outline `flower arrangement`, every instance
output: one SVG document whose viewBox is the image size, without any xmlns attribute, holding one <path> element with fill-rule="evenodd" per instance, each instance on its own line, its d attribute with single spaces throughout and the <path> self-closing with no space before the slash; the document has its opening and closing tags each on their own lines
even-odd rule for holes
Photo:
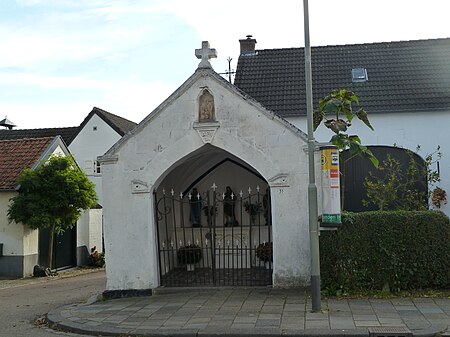
<svg viewBox="0 0 450 337">
<path fill-rule="evenodd" d="M 261 213 L 263 210 L 263 208 L 261 202 L 254 204 L 247 202 L 244 203 L 244 208 L 246 212 L 250 215 L 251 222 L 254 223 L 256 219 L 257 214 Z"/>
<path fill-rule="evenodd" d="M 273 262 L 273 242 L 263 242 L 265 243 L 260 243 L 256 249 L 256 256 L 261 260 L 265 262 Z"/>
<path fill-rule="evenodd" d="M 432 203 L 435 207 L 440 208 L 442 204 L 443 205 L 447 204 L 447 195 L 446 191 L 439 187 L 437 187 L 433 190 L 432 195 Z"/>
<path fill-rule="evenodd" d="M 100 253 L 96 250 L 96 246 L 95 245 L 92 249 L 91 247 L 91 252 L 89 256 L 88 257 L 88 265 L 94 267 L 104 267 L 105 263 L 105 255 L 104 253 Z"/>
<path fill-rule="evenodd" d="M 190 245 L 183 246 L 178 249 L 177 254 L 178 263 L 181 265 L 195 264 L 199 262 L 201 260 L 202 256 L 202 249 L 198 245 L 192 244 L 188 244 Z"/>
<path fill-rule="evenodd" d="M 212 217 L 213 215 L 217 216 L 218 212 L 217 204 L 216 206 L 209 206 L 209 207 L 206 205 L 202 207 L 203 212 L 206 217 L 210 216 Z"/>
</svg>

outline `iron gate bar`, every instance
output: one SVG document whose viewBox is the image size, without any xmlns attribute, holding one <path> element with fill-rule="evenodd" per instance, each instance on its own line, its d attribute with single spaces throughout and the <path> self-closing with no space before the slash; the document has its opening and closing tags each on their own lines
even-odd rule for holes
<svg viewBox="0 0 450 337">
<path fill-rule="evenodd" d="M 211 253 L 212 273 L 212 277 L 213 285 L 216 285 L 217 279 L 216 281 L 216 276 L 215 272 L 216 268 L 216 260 L 214 256 L 214 248 L 216 245 L 216 238 L 215 229 L 216 225 L 215 220 L 215 203 L 216 205 L 215 198 L 215 192 L 213 195 L 213 206 L 211 206 L 210 201 L 210 195 L 211 194 L 207 193 L 207 199 L 208 203 L 207 216 L 208 221 L 209 231 L 211 234 L 211 249 L 210 247 Z M 214 209 L 214 213 L 212 215 L 210 209 Z M 214 225 L 213 223 L 214 220 Z"/>
<path fill-rule="evenodd" d="M 189 228 L 186 222 L 186 212 L 184 207 L 191 206 L 189 202 L 192 197 L 181 194 L 176 194 L 172 189 L 169 197 L 164 190 L 160 199 L 154 192 L 155 214 L 157 228 L 161 286 L 189 286 L 202 285 L 227 286 L 271 285 L 272 281 L 272 262 L 268 262 L 268 269 L 264 268 L 262 261 L 258 259 L 256 254 L 258 245 L 264 242 L 271 242 L 271 219 L 267 216 L 270 212 L 270 208 L 264 210 L 265 223 L 263 227 L 261 217 L 261 195 L 258 187 L 256 193 L 252 194 L 250 188 L 248 196 L 243 196 L 242 191 L 238 196 L 233 194 L 231 218 L 222 219 L 223 223 L 231 224 L 231 228 L 219 226 L 218 211 L 219 205 L 223 205 L 225 201 L 225 195 L 220 199 L 217 191 L 207 191 L 202 203 L 206 209 L 205 216 L 207 223 L 198 228 L 192 226 Z M 178 252 L 182 246 L 189 252 L 193 251 L 195 247 L 200 247 L 201 259 L 196 264 L 196 271 L 186 271 L 178 257 Z M 248 218 L 244 215 L 243 206 L 248 201 L 248 208 Z M 235 223 L 236 214 L 240 224 Z M 258 211 L 253 215 L 253 207 Z"/>
</svg>

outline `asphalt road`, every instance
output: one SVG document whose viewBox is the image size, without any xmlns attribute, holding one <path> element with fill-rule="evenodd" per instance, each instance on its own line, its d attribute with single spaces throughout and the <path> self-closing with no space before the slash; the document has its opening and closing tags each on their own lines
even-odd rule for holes
<svg viewBox="0 0 450 337">
<path fill-rule="evenodd" d="M 47 280 L 29 284 L 19 282 L 7 288 L 0 289 L 0 337 L 33 337 L 56 336 L 82 336 L 80 335 L 72 334 L 55 331 L 35 323 L 35 320 L 43 316 L 53 308 L 68 304 L 76 303 L 80 303 L 87 300 L 91 296 L 103 292 L 105 288 L 106 279 L 104 270 L 97 272 L 64 278 Z"/>
</svg>

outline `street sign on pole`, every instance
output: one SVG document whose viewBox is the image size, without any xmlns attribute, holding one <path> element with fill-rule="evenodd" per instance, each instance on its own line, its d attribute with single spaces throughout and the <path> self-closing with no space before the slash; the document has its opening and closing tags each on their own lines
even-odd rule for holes
<svg viewBox="0 0 450 337">
<path fill-rule="evenodd" d="M 322 200 L 322 214 L 321 227 L 337 227 L 341 225 L 341 214 L 340 191 L 339 151 L 338 146 L 329 145 L 320 147 L 321 157 L 321 170 Z"/>
</svg>

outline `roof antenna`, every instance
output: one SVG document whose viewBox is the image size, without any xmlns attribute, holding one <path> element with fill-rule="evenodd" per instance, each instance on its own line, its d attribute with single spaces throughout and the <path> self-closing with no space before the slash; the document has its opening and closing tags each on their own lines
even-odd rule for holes
<svg viewBox="0 0 450 337">
<path fill-rule="evenodd" d="M 0 126 L 3 126 L 10 130 L 12 130 L 13 127 L 17 127 L 16 126 L 14 123 L 9 120 L 8 120 L 7 116 L 4 117 L 6 118 L 0 121 Z"/>
<path fill-rule="evenodd" d="M 229 79 L 229 82 L 232 83 L 232 81 L 231 76 L 235 74 L 237 72 L 233 69 L 231 69 L 231 64 L 232 58 L 230 57 L 227 58 L 228 64 L 228 70 L 224 70 L 226 71 L 222 73 L 218 73 L 221 75 L 228 75 Z"/>
</svg>

